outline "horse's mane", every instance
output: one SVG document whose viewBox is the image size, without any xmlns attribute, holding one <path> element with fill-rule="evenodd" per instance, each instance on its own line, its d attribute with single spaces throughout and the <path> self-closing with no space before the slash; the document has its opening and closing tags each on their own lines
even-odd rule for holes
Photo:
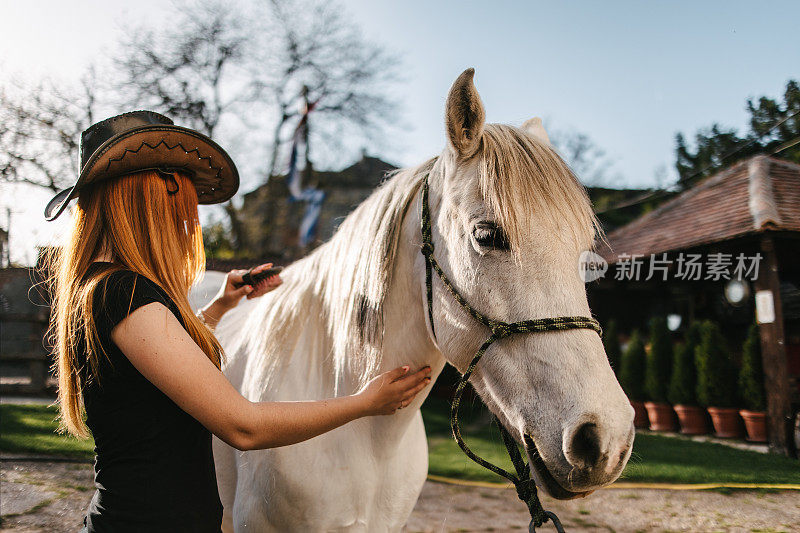
<svg viewBox="0 0 800 533">
<path fill-rule="evenodd" d="M 381 361 L 384 328 L 383 315 L 384 303 L 394 270 L 395 257 L 404 217 L 419 188 L 424 175 L 429 172 L 434 163 L 433 159 L 418 167 L 400 170 L 388 175 L 385 182 L 344 220 L 326 249 L 320 252 L 334 267 L 323 293 L 331 315 L 328 321 L 329 331 L 334 341 L 334 358 L 337 378 L 345 368 L 361 378 L 361 384 L 373 376 Z"/>
<path fill-rule="evenodd" d="M 308 256 L 296 262 L 282 274 L 284 284 L 273 297 L 265 296 L 255 309 L 248 306 L 246 321 L 237 340 L 235 331 L 230 334 L 231 345 L 225 348 L 229 354 L 245 349 L 255 358 L 266 384 L 274 375 L 279 363 L 275 354 L 291 352 L 297 337 L 293 339 L 290 332 L 300 327 L 315 314 L 324 320 L 331 343 L 331 354 L 337 389 L 344 384 L 349 388 L 361 385 L 374 376 L 381 363 L 384 300 L 392 278 L 394 262 L 403 219 L 420 186 L 423 176 L 431 171 L 435 158 L 419 166 L 392 172 L 372 194 L 344 219 L 331 240 L 320 246 Z M 347 384 L 347 375 L 357 376 L 358 382 Z"/>
<path fill-rule="evenodd" d="M 262 386 L 268 387 L 279 366 L 287 365 L 297 340 L 310 328 L 326 327 L 330 353 L 322 356 L 333 365 L 335 394 L 349 393 L 375 375 L 381 364 L 384 332 L 383 312 L 385 299 L 392 280 L 396 251 L 404 217 L 425 176 L 434 168 L 435 158 L 417 167 L 395 171 L 363 202 L 347 216 L 330 240 L 286 270 L 283 275 L 284 283 L 280 289 L 252 304 L 240 305 L 236 313 L 245 324 L 225 332 L 228 341 L 224 345 L 229 355 L 245 349 L 249 354 L 248 369 L 258 369 Z M 566 225 L 587 248 L 593 243 L 598 226 L 586 192 L 569 168 L 553 149 L 517 128 L 495 124 L 486 124 L 477 157 L 480 188 L 486 201 L 506 232 L 513 250 L 530 233 L 531 213 L 547 213 L 555 231 L 563 231 Z M 356 382 L 348 382 L 348 376 L 355 376 Z"/>
</svg>

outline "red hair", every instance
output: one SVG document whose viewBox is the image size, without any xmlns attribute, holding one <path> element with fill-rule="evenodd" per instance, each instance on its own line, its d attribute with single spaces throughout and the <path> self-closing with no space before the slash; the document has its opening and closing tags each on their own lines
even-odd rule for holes
<svg viewBox="0 0 800 533">
<path fill-rule="evenodd" d="M 156 282 L 175 301 L 189 334 L 219 369 L 223 355 L 222 348 L 212 333 L 191 310 L 188 300 L 188 290 L 205 272 L 205 256 L 201 228 L 199 223 L 197 193 L 190 179 L 181 173 L 173 174 L 178 191 L 169 195 L 176 185 L 155 171 L 149 170 L 105 180 L 81 190 L 72 218 L 72 224 L 61 250 L 47 258 L 44 268 L 49 272 L 48 283 L 53 299 L 50 334 L 56 357 L 55 368 L 58 379 L 58 396 L 61 428 L 77 436 L 88 436 L 88 431 L 83 420 L 82 389 L 86 384 L 81 381 L 79 363 L 84 355 L 76 353 L 76 338 L 85 338 L 89 368 L 85 375 L 99 381 L 99 358 L 102 351 L 93 318 L 93 296 L 103 280 L 113 272 L 124 269 L 136 272 Z M 110 252 L 115 263 L 99 270 L 84 283 L 79 283 L 93 259 L 104 251 Z"/>
</svg>

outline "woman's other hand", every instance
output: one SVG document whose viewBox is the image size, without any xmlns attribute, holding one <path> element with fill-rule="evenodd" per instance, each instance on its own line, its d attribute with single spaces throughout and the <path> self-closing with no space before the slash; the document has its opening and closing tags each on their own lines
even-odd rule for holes
<svg viewBox="0 0 800 533">
<path fill-rule="evenodd" d="M 246 285 L 237 288 L 233 285 L 243 282 L 243 276 L 248 270 L 236 269 L 238 270 L 232 270 L 228 273 L 222 286 L 215 299 L 220 306 L 228 310 L 236 306 L 241 298 L 245 296 L 249 299 L 261 296 L 273 290 L 284 283 L 278 274 L 261 281 L 254 286 Z M 265 263 L 253 269 L 252 274 L 256 274 L 264 270 L 272 267 L 273 263 Z"/>
<path fill-rule="evenodd" d="M 409 373 L 409 366 L 404 366 L 381 374 L 371 380 L 364 387 L 357 395 L 363 402 L 364 416 L 379 415 L 389 415 L 395 413 L 397 409 L 407 407 L 419 392 L 430 383 L 431 368 L 427 366 L 413 373 Z"/>
</svg>

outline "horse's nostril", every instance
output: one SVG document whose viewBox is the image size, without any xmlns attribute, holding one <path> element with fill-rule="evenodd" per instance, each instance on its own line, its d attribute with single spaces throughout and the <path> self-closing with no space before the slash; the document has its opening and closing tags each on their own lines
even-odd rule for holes
<svg viewBox="0 0 800 533">
<path fill-rule="evenodd" d="M 570 447 L 570 455 L 577 461 L 581 462 L 583 467 L 593 467 L 599 460 L 601 455 L 599 430 L 596 424 L 592 422 L 588 422 L 581 425 L 574 434 Z"/>
</svg>

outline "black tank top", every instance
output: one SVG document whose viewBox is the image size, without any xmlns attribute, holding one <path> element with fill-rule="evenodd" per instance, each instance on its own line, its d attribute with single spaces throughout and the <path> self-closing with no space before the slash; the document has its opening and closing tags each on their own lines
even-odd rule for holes
<svg viewBox="0 0 800 533">
<path fill-rule="evenodd" d="M 128 270 L 113 273 L 99 284 L 94 295 L 95 318 L 98 335 L 107 357 L 100 354 L 99 383 L 82 373 L 84 381 L 83 398 L 89 427 L 95 440 L 95 492 L 88 509 L 86 525 L 89 532 L 220 532 L 222 509 L 216 483 L 210 432 L 184 411 L 139 373 L 111 339 L 110 333 L 114 326 L 138 307 L 154 302 L 162 302 L 185 325 L 175 304 L 164 290 L 150 279 Z M 90 264 L 86 276 L 111 265 L 105 261 Z M 81 339 L 78 354 L 86 357 L 85 345 Z"/>
</svg>

